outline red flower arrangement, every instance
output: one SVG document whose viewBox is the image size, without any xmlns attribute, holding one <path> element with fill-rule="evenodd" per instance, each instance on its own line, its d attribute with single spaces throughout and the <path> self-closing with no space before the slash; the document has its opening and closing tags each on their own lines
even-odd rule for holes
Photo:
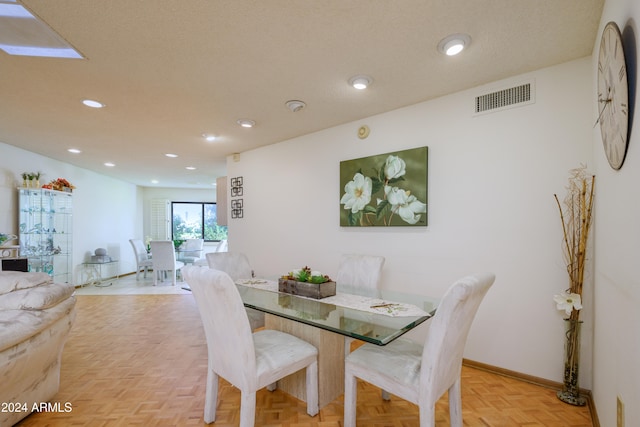
<svg viewBox="0 0 640 427">
<path fill-rule="evenodd" d="M 43 185 L 42 188 L 49 189 L 51 189 L 59 191 L 65 191 L 65 188 L 68 188 L 70 191 L 76 188 L 75 186 L 70 183 L 70 182 L 63 178 L 59 178 L 57 179 L 52 181 L 47 184 Z"/>
</svg>

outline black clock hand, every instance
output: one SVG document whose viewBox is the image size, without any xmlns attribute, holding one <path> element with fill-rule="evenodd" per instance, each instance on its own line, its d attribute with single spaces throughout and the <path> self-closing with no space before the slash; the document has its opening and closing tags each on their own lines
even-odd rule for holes
<svg viewBox="0 0 640 427">
<path fill-rule="evenodd" d="M 611 98 L 604 100 L 600 99 L 599 101 L 600 103 L 604 103 L 604 105 L 601 110 L 597 119 L 593 127 L 594 127 L 599 123 L 606 108 L 611 102 L 613 100 Z"/>
</svg>

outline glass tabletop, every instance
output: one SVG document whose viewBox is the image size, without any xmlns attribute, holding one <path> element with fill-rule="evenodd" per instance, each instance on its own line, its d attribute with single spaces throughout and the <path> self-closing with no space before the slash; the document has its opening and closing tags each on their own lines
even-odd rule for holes
<svg viewBox="0 0 640 427">
<path fill-rule="evenodd" d="M 437 299 L 386 290 L 376 290 L 376 295 L 364 295 L 365 302 L 370 297 L 375 299 L 370 308 L 381 307 L 383 312 L 386 307 L 410 305 L 416 308 L 407 315 L 393 315 L 375 312 L 324 302 L 328 299 L 315 299 L 263 289 L 258 286 L 246 286 L 242 284 L 237 284 L 244 306 L 278 316 L 379 345 L 385 345 L 427 320 L 434 315 L 438 303 Z M 338 296 L 355 296 L 349 292 L 348 287 L 342 287 L 338 291 Z"/>
<path fill-rule="evenodd" d="M 119 260 L 115 259 L 112 259 L 108 260 L 89 260 L 82 263 L 84 265 L 96 265 L 107 264 L 111 264 L 119 262 Z"/>
</svg>

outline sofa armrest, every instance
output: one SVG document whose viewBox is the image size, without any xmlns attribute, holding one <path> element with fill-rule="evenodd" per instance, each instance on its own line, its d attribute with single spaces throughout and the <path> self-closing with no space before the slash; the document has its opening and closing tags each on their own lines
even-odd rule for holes
<svg viewBox="0 0 640 427">
<path fill-rule="evenodd" d="M 0 296 L 0 310 L 43 310 L 54 306 L 71 296 L 75 290 L 74 286 L 67 283 L 63 284 L 53 283 L 50 283 L 30 288 L 17 290 L 1 295 Z"/>
</svg>

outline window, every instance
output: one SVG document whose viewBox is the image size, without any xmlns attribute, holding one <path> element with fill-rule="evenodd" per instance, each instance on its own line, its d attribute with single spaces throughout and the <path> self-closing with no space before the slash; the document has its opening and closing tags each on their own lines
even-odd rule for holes
<svg viewBox="0 0 640 427">
<path fill-rule="evenodd" d="M 206 241 L 218 241 L 227 239 L 227 227 L 218 225 L 217 222 L 217 203 L 183 202 L 172 202 L 171 212 L 172 222 L 172 240 L 194 238 L 202 238 Z"/>
</svg>

